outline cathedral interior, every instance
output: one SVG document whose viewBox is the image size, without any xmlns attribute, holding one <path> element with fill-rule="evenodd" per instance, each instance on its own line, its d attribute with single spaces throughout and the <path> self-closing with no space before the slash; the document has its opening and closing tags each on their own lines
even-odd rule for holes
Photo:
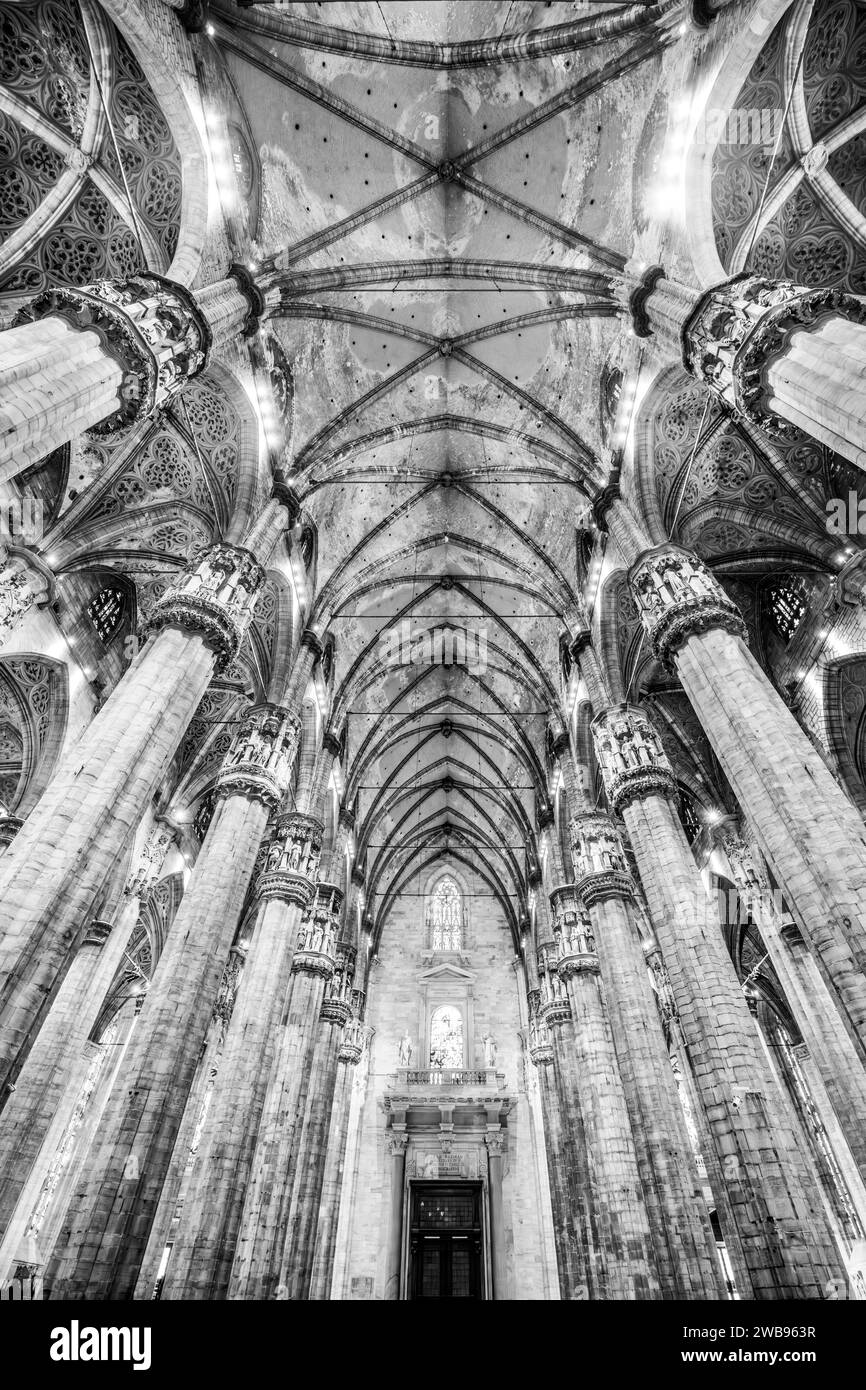
<svg viewBox="0 0 866 1390">
<path fill-rule="evenodd" d="M 866 532 L 866 4 L 861 0 L 479 0 L 475 3 L 251 3 L 239 0 L 1 0 L 0 63 L 0 1298 L 22 1300 L 866 1300 Z"/>
</svg>

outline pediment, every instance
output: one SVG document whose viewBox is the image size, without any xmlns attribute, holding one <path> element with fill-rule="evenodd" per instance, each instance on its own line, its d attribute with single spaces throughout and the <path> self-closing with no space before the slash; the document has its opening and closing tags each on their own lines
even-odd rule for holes
<svg viewBox="0 0 866 1390">
<path fill-rule="evenodd" d="M 446 983 L 448 984 L 457 983 L 472 985 L 476 977 L 476 973 L 451 962 L 444 962 L 421 972 L 418 978 L 420 984 Z"/>
</svg>

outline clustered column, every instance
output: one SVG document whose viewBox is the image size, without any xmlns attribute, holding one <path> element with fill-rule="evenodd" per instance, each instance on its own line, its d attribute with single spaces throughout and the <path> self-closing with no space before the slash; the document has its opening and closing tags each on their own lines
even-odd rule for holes
<svg viewBox="0 0 866 1390">
<path fill-rule="evenodd" d="M 775 1105 L 775 1083 L 760 1048 L 756 1031 L 724 942 L 715 908 L 704 888 L 676 811 L 676 783 L 656 733 L 641 712 L 626 706 L 597 716 L 592 728 L 610 805 L 623 815 L 670 980 L 702 1103 L 714 1141 L 726 1190 L 718 1205 L 730 1209 L 734 1229 L 725 1232 L 743 1294 L 757 1298 L 820 1297 L 828 1278 L 839 1271 L 814 1179 L 798 1150 L 796 1139 Z"/>
<path fill-rule="evenodd" d="M 722 1295 L 720 1269 L 706 1205 L 703 1200 L 636 923 L 634 887 L 618 833 L 611 819 L 602 812 L 582 811 L 571 821 L 576 893 L 591 921 L 593 942 L 597 947 L 607 1008 L 628 1107 L 663 1293 L 666 1298 L 714 1298 Z M 561 951 L 569 955 L 586 947 L 578 915 L 565 902 L 559 915 Z"/>
<path fill-rule="evenodd" d="M 131 1298 L 186 1106 L 222 974 L 269 813 L 278 806 L 286 790 L 294 756 L 297 726 L 284 709 L 264 704 L 246 714 L 217 781 L 215 813 L 154 977 L 136 1034 L 124 1061 L 100 1129 L 100 1142 L 69 1208 L 64 1242 L 59 1245 L 50 1279 L 53 1298 Z"/>
</svg>

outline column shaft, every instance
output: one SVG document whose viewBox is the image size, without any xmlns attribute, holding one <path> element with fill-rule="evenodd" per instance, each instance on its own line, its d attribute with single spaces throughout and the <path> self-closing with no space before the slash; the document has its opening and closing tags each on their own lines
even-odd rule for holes
<svg viewBox="0 0 866 1390">
<path fill-rule="evenodd" d="M 200 635 L 169 628 L 149 642 L 80 740 L 63 758 L 47 790 L 4 855 L 0 876 L 0 895 L 3 938 L 0 948 L 0 1077 L 7 1078 L 17 1059 L 25 1057 L 44 1011 L 60 981 L 97 892 L 135 828 L 177 748 L 214 671 L 214 655 Z"/>
<path fill-rule="evenodd" d="M 267 804 L 234 794 L 219 802 L 192 877 L 159 962 L 141 1019 L 105 1115 L 99 1154 L 70 1207 L 66 1245 L 59 1250 L 51 1290 L 54 1298 L 131 1298 L 202 1048 L 221 976 L 268 815 Z"/>
<path fill-rule="evenodd" d="M 741 806 L 746 807 L 759 842 L 836 997 L 842 1018 L 863 1059 L 866 1042 L 866 829 L 858 813 L 767 680 L 739 636 L 718 628 L 689 637 L 676 654 L 677 673 Z M 864 1155 L 865 1134 L 860 1133 L 860 1155 Z M 862 1094 L 862 1070 L 856 1088 Z"/>
<path fill-rule="evenodd" d="M 753 1022 L 725 947 L 713 904 L 707 898 L 673 805 L 667 798 L 655 793 L 624 807 L 624 817 L 667 968 L 701 1097 L 722 1167 L 730 1208 L 752 1287 L 743 1294 L 768 1299 L 821 1297 L 828 1278 L 838 1272 L 814 1177 L 800 1153 L 797 1139 L 774 1106 L 775 1084 L 761 1051 Z"/>
</svg>

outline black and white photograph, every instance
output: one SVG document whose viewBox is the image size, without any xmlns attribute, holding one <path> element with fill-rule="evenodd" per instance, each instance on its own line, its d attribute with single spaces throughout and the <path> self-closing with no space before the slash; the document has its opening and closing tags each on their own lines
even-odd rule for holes
<svg viewBox="0 0 866 1390">
<path fill-rule="evenodd" d="M 656 1374 L 711 1363 L 810 1364 L 819 1378 L 848 1335 L 856 1363 L 866 1314 L 866 2 L 856 0 L 362 0 L 0 0 L 0 1327 L 50 1383 L 98 1364 L 165 1375 L 171 1341 L 200 1373 L 245 1342 L 266 1356 L 312 1328 L 288 1303 L 576 1303 L 563 1334 L 639 1357 L 654 1336 Z M 481 1310 L 426 1322 L 443 1347 L 460 1327 L 487 1338 Z M 332 1356 L 349 1356 L 352 1308 L 327 1314 Z"/>
</svg>

